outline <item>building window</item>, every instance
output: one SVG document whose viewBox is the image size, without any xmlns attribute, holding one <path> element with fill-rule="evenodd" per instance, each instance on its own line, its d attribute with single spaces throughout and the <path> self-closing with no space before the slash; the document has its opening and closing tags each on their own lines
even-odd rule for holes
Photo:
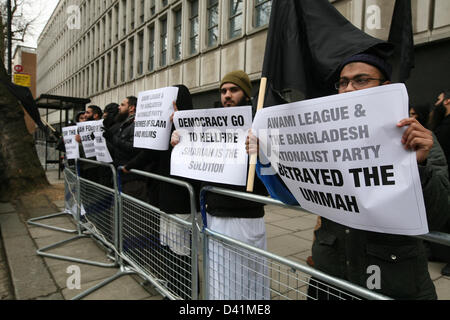
<svg viewBox="0 0 450 320">
<path fill-rule="evenodd" d="M 119 10 L 119 6 L 118 4 L 114 7 L 116 20 L 115 35 L 115 41 L 118 41 L 119 37 L 119 29 L 120 23 L 119 25 L 120 15 Z"/>
<path fill-rule="evenodd" d="M 114 54 L 114 64 L 113 77 L 114 85 L 117 85 L 118 83 L 118 57 L 119 59 L 118 52 L 118 48 L 115 48 L 113 52 Z"/>
<path fill-rule="evenodd" d="M 198 5 L 198 0 L 194 0 L 190 2 L 190 14 L 189 18 L 190 30 L 190 48 L 189 50 L 190 54 L 194 54 L 198 53 L 199 45 L 199 26 Z"/>
<path fill-rule="evenodd" d="M 144 33 L 142 32 L 141 31 L 138 35 L 139 57 L 138 55 L 138 69 L 137 71 L 138 75 L 142 75 L 143 74 L 143 70 L 144 50 Z"/>
<path fill-rule="evenodd" d="M 127 12 L 127 2 L 126 0 L 122 0 L 122 23 L 123 27 L 122 32 L 122 36 L 126 35 L 126 30 Z"/>
<path fill-rule="evenodd" d="M 120 50 L 121 48 L 121 82 L 125 82 L 125 69 L 126 51 L 126 45 L 124 44 L 122 44 Z"/>
<path fill-rule="evenodd" d="M 150 12 L 151 16 L 155 15 L 156 11 L 156 0 L 151 0 L 150 3 Z"/>
<path fill-rule="evenodd" d="M 140 24 L 143 24 L 145 20 L 145 0 L 141 0 L 140 3 Z"/>
<path fill-rule="evenodd" d="M 179 10 L 175 11 L 174 14 L 175 18 L 174 25 L 174 53 L 173 57 L 175 61 L 179 60 L 181 59 L 182 49 L 181 41 L 182 39 L 182 12 L 180 8 Z"/>
<path fill-rule="evenodd" d="M 129 80 L 133 79 L 134 77 L 134 38 L 133 38 L 128 41 L 129 49 Z"/>
<path fill-rule="evenodd" d="M 154 26 L 150 26 L 148 30 L 149 30 L 149 54 L 148 67 L 148 71 L 152 71 L 154 70 L 154 66 L 155 48 L 155 30 Z"/>
<path fill-rule="evenodd" d="M 207 45 L 210 47 L 216 45 L 218 41 L 218 34 L 219 28 L 218 23 L 219 19 L 218 10 L 218 0 L 208 0 L 208 5 L 207 9 L 208 13 L 208 32 Z"/>
<path fill-rule="evenodd" d="M 106 80 L 106 86 L 108 89 L 111 85 L 111 53 L 108 53 L 107 56 L 106 69 L 107 67 Z"/>
<path fill-rule="evenodd" d="M 130 6 L 131 4 L 131 9 L 130 20 L 129 18 L 130 22 L 130 30 L 133 30 L 135 27 L 135 2 L 136 1 L 132 0 Z"/>
<path fill-rule="evenodd" d="M 163 8 L 167 6 L 168 4 L 168 0 L 161 0 L 161 3 Z"/>
<path fill-rule="evenodd" d="M 167 33 L 167 18 L 163 18 L 165 19 L 160 20 L 160 66 L 165 66 L 167 62 L 167 40 L 168 42 Z"/>
<path fill-rule="evenodd" d="M 113 24 L 112 20 L 113 14 L 112 9 L 108 14 L 108 22 L 109 27 L 108 38 L 108 45 L 106 46 L 110 47 L 112 44 L 112 36 Z"/>
<path fill-rule="evenodd" d="M 242 12 L 243 4 L 243 0 L 229 0 L 229 39 L 234 38 L 240 36 L 242 32 L 242 19 L 243 15 Z"/>
<path fill-rule="evenodd" d="M 255 10 L 254 27 L 259 27 L 268 24 L 270 19 L 271 7 L 272 1 L 270 0 L 255 0 Z"/>
</svg>

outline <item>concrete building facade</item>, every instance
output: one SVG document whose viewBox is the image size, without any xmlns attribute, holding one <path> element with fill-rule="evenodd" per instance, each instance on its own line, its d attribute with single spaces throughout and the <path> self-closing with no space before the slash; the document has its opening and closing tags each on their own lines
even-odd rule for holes
<svg viewBox="0 0 450 320">
<path fill-rule="evenodd" d="M 137 95 L 141 91 L 184 83 L 194 95 L 195 108 L 213 107 L 219 103 L 218 87 L 220 80 L 227 72 L 237 69 L 245 70 L 256 84 L 260 78 L 271 6 L 271 0 L 61 0 L 56 8 L 38 40 L 38 70 L 37 93 L 89 98 L 102 108 L 110 102 L 119 102 L 128 95 Z M 438 90 L 437 86 L 449 86 L 448 77 L 438 74 L 444 70 L 450 70 L 450 2 L 446 0 L 412 0 L 413 10 L 414 39 L 416 46 L 416 67 L 407 85 L 414 99 L 421 102 L 428 101 Z M 382 39 L 387 39 L 395 1 L 377 0 L 337 0 L 331 1 L 340 12 L 356 26 L 369 34 Z M 434 79 L 423 79 L 424 72 Z M 49 122 L 60 121 L 56 117 Z M 427 88 L 424 93 L 424 81 Z"/>
</svg>

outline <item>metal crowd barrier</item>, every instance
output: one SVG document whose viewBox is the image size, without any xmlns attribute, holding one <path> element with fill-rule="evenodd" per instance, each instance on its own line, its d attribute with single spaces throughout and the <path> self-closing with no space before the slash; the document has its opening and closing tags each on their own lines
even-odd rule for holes
<svg viewBox="0 0 450 320">
<path fill-rule="evenodd" d="M 198 257 L 197 247 L 198 229 L 194 228 L 196 215 L 195 194 L 192 186 L 185 182 L 146 172 L 134 170 L 127 174 L 132 174 L 151 179 L 184 187 L 189 192 L 191 213 L 187 221 L 175 215 L 165 213 L 158 208 L 124 193 L 120 183 L 114 187 L 119 187 L 118 208 L 119 214 L 116 218 L 117 233 L 115 245 L 119 258 L 120 269 L 118 273 L 73 298 L 75 300 L 83 298 L 107 284 L 125 275 L 136 274 L 150 283 L 164 296 L 170 299 L 198 300 Z M 106 243 L 114 236 L 108 233 L 112 230 L 100 208 L 93 213 L 85 213 L 89 221 L 95 217 L 96 228 L 102 230 Z M 96 190 L 86 190 L 85 192 L 98 201 L 98 192 L 101 188 L 85 180 L 84 184 L 93 186 Z M 120 181 L 121 174 L 119 169 L 118 180 Z M 104 217 L 98 220 L 96 216 Z"/>
<path fill-rule="evenodd" d="M 151 283 L 165 296 L 170 299 L 197 300 L 198 296 L 198 228 L 196 228 L 196 200 L 193 187 L 186 182 L 138 170 L 131 170 L 129 174 L 133 174 L 162 182 L 184 187 L 189 192 L 191 215 L 182 215 L 168 214 L 153 205 L 134 198 L 121 192 L 121 213 L 120 227 L 121 233 L 120 250 L 121 256 L 134 270 Z"/>
<path fill-rule="evenodd" d="M 48 251 L 56 248 L 76 240 L 86 238 L 94 238 L 98 240 L 98 243 L 107 248 L 114 249 L 105 239 L 105 236 L 100 232 L 97 231 L 101 228 L 96 228 L 94 224 L 81 216 L 91 217 L 95 212 L 103 211 L 96 208 L 94 204 L 90 201 L 89 197 L 81 186 L 88 185 L 97 185 L 94 183 L 86 180 L 80 177 L 80 173 L 79 166 L 80 162 L 89 163 L 100 166 L 109 167 L 112 171 L 113 176 L 115 176 L 115 168 L 111 165 L 86 159 L 80 159 L 75 161 L 78 175 L 74 176 L 73 170 L 68 169 L 64 171 L 65 175 L 70 182 L 65 185 L 65 193 L 71 195 L 75 195 L 75 200 L 65 197 L 65 207 L 71 209 L 66 209 L 73 217 L 77 228 L 75 236 L 44 247 L 37 250 L 38 255 L 45 257 L 74 262 L 103 267 L 118 267 L 117 255 L 112 263 L 107 263 L 56 254 L 47 252 Z M 115 195 L 114 200 L 111 204 L 114 208 L 114 212 L 118 215 L 117 204 L 117 196 Z M 29 220 L 27 223 L 37 225 L 34 221 Z M 115 194 L 113 190 L 108 190 L 108 192 Z M 49 226 L 43 225 L 39 225 L 43 227 L 49 228 Z M 98 190 L 103 190 L 98 185 Z M 51 229 L 62 231 L 54 228 Z M 105 207 L 101 205 L 103 209 Z"/>
<path fill-rule="evenodd" d="M 203 247 L 204 253 L 204 265 L 205 279 L 203 288 L 205 296 L 211 299 L 253 300 L 303 300 L 307 298 L 312 299 L 316 298 L 307 292 L 309 287 L 316 286 L 316 290 L 329 299 L 356 300 L 363 298 L 373 300 L 390 300 L 390 298 L 353 284 L 347 281 L 333 277 L 310 267 L 302 265 L 266 251 L 236 240 L 209 229 L 206 216 L 205 199 L 206 193 L 209 192 L 260 203 L 279 206 L 297 210 L 304 210 L 299 207 L 290 206 L 276 200 L 267 197 L 215 187 L 208 186 L 201 189 L 200 200 L 204 229 L 204 243 Z"/>
<path fill-rule="evenodd" d="M 307 211 L 298 206 L 291 206 L 270 198 L 257 195 L 214 187 L 206 186 L 201 190 L 200 199 L 201 210 L 204 228 L 203 233 L 204 268 L 205 278 L 203 290 L 205 296 L 217 299 L 269 299 L 273 300 L 288 299 L 302 300 L 308 298 L 315 301 L 320 295 L 320 299 L 345 300 L 358 300 L 362 299 L 379 300 L 391 300 L 391 298 L 377 293 L 344 280 L 330 276 L 313 268 L 295 262 L 247 244 L 214 231 L 208 228 L 205 204 L 205 194 L 209 192 L 246 200 L 266 204 L 297 210 Z M 450 234 L 438 232 L 432 232 L 428 234 L 414 237 L 432 242 L 450 246 Z"/>
<path fill-rule="evenodd" d="M 76 218 L 77 210 L 76 208 L 77 204 L 76 202 L 78 189 L 77 188 L 77 175 L 74 168 L 70 168 L 66 162 L 65 166 L 64 173 L 65 195 L 64 193 L 65 207 L 64 211 L 57 213 L 40 217 L 29 219 L 27 222 L 28 224 L 53 230 L 58 231 L 69 233 L 77 233 L 77 229 L 70 229 L 62 228 L 54 226 L 47 224 L 36 222 L 39 221 L 46 220 L 57 217 L 69 215 Z"/>
<path fill-rule="evenodd" d="M 136 274 L 150 283 L 163 295 L 170 299 L 199 299 L 199 289 L 202 289 L 203 299 L 222 299 L 245 300 L 315 299 L 316 294 L 329 299 L 354 299 L 389 300 L 390 298 L 344 280 L 333 277 L 308 266 L 303 265 L 221 234 L 208 228 L 205 203 L 206 192 L 211 192 L 235 198 L 304 211 L 302 208 L 288 205 L 268 197 L 208 186 L 201 189 L 200 200 L 203 226 L 201 230 L 196 217 L 196 201 L 193 188 L 189 183 L 142 171 L 131 170 L 131 174 L 184 187 L 189 192 L 191 213 L 187 216 L 168 214 L 155 206 L 123 193 L 121 189 L 120 176 L 112 165 L 84 159 L 79 161 L 110 168 L 113 179 L 112 188 L 87 179 L 74 174 L 73 170 L 65 169 L 65 211 L 48 217 L 69 214 L 73 216 L 77 227 L 77 236 L 37 250 L 37 253 L 42 256 L 105 267 L 119 267 L 119 271 L 114 275 L 73 298 L 75 300 L 82 298 L 124 275 Z M 114 254 L 114 263 L 109 264 L 48 253 L 45 251 L 84 237 L 92 237 Z M 418 238 L 450 246 L 450 234 L 433 232 Z M 199 261 L 203 253 L 203 286 L 199 288 Z M 48 228 L 49 226 L 36 223 L 37 219 L 30 219 L 28 223 Z M 203 237 L 203 251 L 199 250 L 199 237 Z"/>
</svg>

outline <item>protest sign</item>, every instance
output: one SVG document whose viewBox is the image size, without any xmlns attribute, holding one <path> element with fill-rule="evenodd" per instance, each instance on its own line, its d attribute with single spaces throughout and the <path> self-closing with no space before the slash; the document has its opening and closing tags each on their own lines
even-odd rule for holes
<svg viewBox="0 0 450 320">
<path fill-rule="evenodd" d="M 96 124 L 97 121 L 85 121 L 87 122 L 83 122 L 77 123 L 78 130 L 78 134 L 80 135 L 82 143 L 82 145 L 85 155 L 86 158 L 92 158 L 96 156 L 95 149 L 94 140 L 92 136 L 92 134 L 95 130 Z"/>
<path fill-rule="evenodd" d="M 180 135 L 180 143 L 173 149 L 171 159 L 171 175 L 180 176 L 199 180 L 236 185 L 246 185 L 248 156 L 245 149 L 245 140 L 251 127 L 252 115 L 251 106 L 237 107 L 182 111 L 176 112 L 173 120 L 177 131 Z"/>
<path fill-rule="evenodd" d="M 63 137 L 66 153 L 66 158 L 69 159 L 75 159 L 79 158 L 79 149 L 78 142 L 74 139 L 77 134 L 77 126 L 68 126 L 70 127 L 66 127 L 62 128 L 63 133 Z"/>
<path fill-rule="evenodd" d="M 97 161 L 108 163 L 112 163 L 113 161 L 106 144 L 106 140 L 104 139 L 103 134 L 102 132 L 95 131 L 94 134 L 94 139 L 95 137 L 94 143 Z"/>
<path fill-rule="evenodd" d="M 176 87 L 169 87 L 142 92 L 139 93 L 136 111 L 134 141 L 134 147 L 158 150 L 168 150 L 172 125 L 170 118 L 174 111 L 173 106 L 173 102 L 177 100 L 178 88 Z"/>
<path fill-rule="evenodd" d="M 401 142 L 402 135 L 405 129 L 395 126 L 400 120 L 408 117 L 408 96 L 404 84 L 395 84 L 268 108 L 259 111 L 254 121 L 253 132 L 259 137 L 260 149 L 302 207 L 312 212 L 336 222 L 353 228 L 377 232 L 411 235 L 426 234 L 428 230 L 426 215 L 415 152 L 405 150 Z"/>
</svg>

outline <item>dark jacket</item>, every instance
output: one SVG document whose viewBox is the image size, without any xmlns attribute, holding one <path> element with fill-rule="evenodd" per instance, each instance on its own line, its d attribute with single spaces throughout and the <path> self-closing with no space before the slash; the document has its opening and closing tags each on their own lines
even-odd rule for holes
<svg viewBox="0 0 450 320">
<path fill-rule="evenodd" d="M 264 217 L 264 204 L 256 202 L 240 199 L 235 197 L 231 197 L 208 192 L 205 197 L 206 203 L 206 211 L 213 216 L 222 217 L 247 218 L 259 218 Z M 246 192 L 246 186 L 240 186 L 206 182 L 204 182 L 201 187 L 208 185 L 242 192 Z M 266 196 L 267 192 L 263 184 L 259 179 L 255 179 L 254 186 L 254 193 L 260 195 Z"/>
<path fill-rule="evenodd" d="M 172 146 L 169 145 L 169 149 L 166 151 L 151 150 L 145 149 L 141 153 L 126 164 L 126 169 L 137 169 L 154 173 L 160 175 L 178 180 L 184 181 L 192 185 L 194 192 L 196 211 L 199 210 L 199 196 L 200 181 L 170 175 L 171 159 Z M 152 180 L 150 190 L 151 193 L 149 197 L 151 203 L 165 212 L 169 214 L 187 214 L 191 213 L 190 198 L 189 191 L 184 187 L 173 184 L 160 181 Z M 178 110 L 193 110 L 192 98 L 188 89 L 183 85 L 176 85 L 179 89 L 176 103 Z M 153 163 L 153 167 L 148 167 L 148 163 Z"/>
<path fill-rule="evenodd" d="M 447 164 L 448 166 L 450 163 L 450 114 L 443 119 L 443 120 L 440 125 L 436 128 L 434 132 L 444 152 L 446 158 Z"/>
<path fill-rule="evenodd" d="M 423 241 L 414 237 L 372 232 L 350 228 L 322 217 L 321 227 L 316 231 L 312 249 L 312 256 L 315 268 L 333 276 L 344 279 L 363 287 L 367 287 L 367 283 L 372 273 L 368 270 L 368 266 L 376 266 L 380 268 L 381 288 L 375 291 L 395 299 L 437 299 L 435 288 L 428 272 L 428 263 L 424 248 Z M 439 229 L 445 223 L 450 212 L 449 203 L 449 185 L 444 155 L 438 143 L 435 143 L 424 165 L 418 165 L 423 194 L 427 215 L 428 224 L 430 231 Z"/>
<path fill-rule="evenodd" d="M 115 127 L 110 129 L 110 135 L 106 138 L 107 142 L 107 145 L 113 159 L 113 164 L 116 168 L 125 165 L 132 159 L 138 155 L 143 149 L 133 147 L 134 139 L 135 116 L 133 115 L 128 117 L 125 121 Z M 133 180 L 146 180 L 143 177 L 134 175 L 121 175 L 122 183 L 124 183 Z"/>
<path fill-rule="evenodd" d="M 145 150 L 138 155 L 138 156 L 127 163 L 126 167 L 128 170 L 135 169 L 146 171 L 174 179 L 187 182 L 194 188 L 194 195 L 196 211 L 199 211 L 199 197 L 200 181 L 190 179 L 182 177 L 174 176 L 170 176 L 171 156 L 172 147 L 170 146 L 168 151 L 149 150 Z M 150 195 L 150 202 L 168 214 L 191 214 L 190 197 L 188 190 L 184 187 L 169 183 L 160 181 L 152 180 L 153 187 L 151 188 L 155 195 Z M 146 170 L 145 165 L 149 163 L 150 161 L 155 163 L 155 166 L 150 170 Z"/>
</svg>

